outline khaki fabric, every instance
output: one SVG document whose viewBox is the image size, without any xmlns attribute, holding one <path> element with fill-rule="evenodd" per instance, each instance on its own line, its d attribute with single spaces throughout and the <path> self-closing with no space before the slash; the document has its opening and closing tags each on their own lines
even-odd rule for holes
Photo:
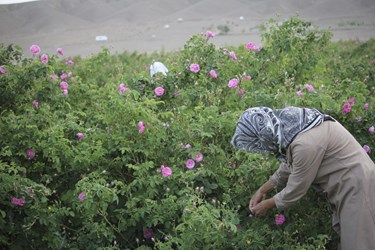
<svg viewBox="0 0 375 250">
<path fill-rule="evenodd" d="M 288 208 L 304 196 L 311 185 L 316 185 L 325 192 L 333 208 L 333 228 L 340 234 L 341 250 L 366 250 L 375 249 L 375 168 L 374 163 L 362 147 L 348 131 L 338 122 L 327 121 L 306 132 L 299 134 L 289 146 L 287 150 L 287 164 L 281 164 L 279 168 L 269 180 L 276 186 L 285 187 L 274 196 L 277 208 L 282 209 Z"/>
</svg>

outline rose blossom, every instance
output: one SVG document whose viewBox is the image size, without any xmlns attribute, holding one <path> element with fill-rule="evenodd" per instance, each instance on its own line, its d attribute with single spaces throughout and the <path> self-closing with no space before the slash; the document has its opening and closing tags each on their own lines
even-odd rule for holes
<svg viewBox="0 0 375 250">
<path fill-rule="evenodd" d="M 63 81 L 64 80 L 68 78 L 68 75 L 66 73 L 62 73 L 60 77 Z"/>
<path fill-rule="evenodd" d="M 213 38 L 215 36 L 214 32 L 210 31 L 206 31 L 205 35 L 209 38 Z"/>
<path fill-rule="evenodd" d="M 304 85 L 308 90 L 309 91 L 311 92 L 315 90 L 314 89 L 313 85 L 307 84 Z"/>
<path fill-rule="evenodd" d="M 186 149 L 190 149 L 191 147 L 191 145 L 190 144 L 186 144 L 185 147 Z"/>
<path fill-rule="evenodd" d="M 0 73 L 2 74 L 6 74 L 7 72 L 1 65 L 0 67 Z"/>
<path fill-rule="evenodd" d="M 259 51 L 260 49 L 260 47 L 251 42 L 247 43 L 245 47 L 246 47 L 246 49 L 254 51 Z"/>
<path fill-rule="evenodd" d="M 83 202 L 84 201 L 86 196 L 84 192 L 80 192 L 82 193 L 79 193 L 78 198 L 80 202 Z"/>
<path fill-rule="evenodd" d="M 199 64 L 191 64 L 190 67 L 190 71 L 195 72 L 193 73 L 198 73 L 200 71 L 200 67 Z"/>
<path fill-rule="evenodd" d="M 364 145 L 363 148 L 365 151 L 365 152 L 369 154 L 370 152 L 371 154 L 371 149 L 368 145 Z"/>
<path fill-rule="evenodd" d="M 85 139 L 83 138 L 86 136 L 82 133 L 77 133 L 76 135 L 79 140 Z"/>
<path fill-rule="evenodd" d="M 21 198 L 12 197 L 11 204 L 18 206 L 22 206 L 20 207 L 24 206 L 25 203 L 25 199 Z"/>
<path fill-rule="evenodd" d="M 228 87 L 231 88 L 236 88 L 239 82 L 238 83 L 238 79 L 235 78 L 231 79 L 228 83 Z"/>
<path fill-rule="evenodd" d="M 236 90 L 236 94 L 237 94 L 241 97 L 244 95 L 245 91 L 245 90 L 241 88 Z"/>
<path fill-rule="evenodd" d="M 375 130 L 374 126 L 372 126 L 368 128 L 368 132 L 372 134 L 372 132 L 373 134 Z"/>
<path fill-rule="evenodd" d="M 369 103 L 365 103 L 364 105 L 364 109 L 366 112 L 369 108 Z"/>
<path fill-rule="evenodd" d="M 63 90 L 63 95 L 64 97 L 68 96 L 68 90 L 66 89 Z"/>
<path fill-rule="evenodd" d="M 218 77 L 216 71 L 214 70 L 210 70 L 210 74 L 212 78 L 217 78 Z"/>
<path fill-rule="evenodd" d="M 62 56 L 64 56 L 64 52 L 62 48 L 58 48 L 57 47 L 56 52 Z"/>
<path fill-rule="evenodd" d="M 236 59 L 237 61 L 237 59 L 236 55 L 234 51 L 232 51 L 231 50 L 230 55 L 233 61 L 234 60 L 235 61 Z"/>
<path fill-rule="evenodd" d="M 168 166 L 161 165 L 161 168 L 162 176 L 167 177 L 171 175 L 172 173 L 171 167 L 170 169 Z"/>
<path fill-rule="evenodd" d="M 342 109 L 343 112 L 345 113 L 349 113 L 351 110 L 351 105 L 348 103 L 344 103 Z"/>
<path fill-rule="evenodd" d="M 34 44 L 34 46 L 33 44 L 30 48 L 30 52 L 34 55 L 35 55 L 39 54 L 41 49 L 40 48 L 39 46 Z"/>
<path fill-rule="evenodd" d="M 42 54 L 41 58 L 40 59 L 43 64 L 49 63 L 48 62 L 48 56 L 46 54 Z"/>
<path fill-rule="evenodd" d="M 195 161 L 197 162 L 201 162 L 203 159 L 203 154 L 199 153 L 195 155 Z"/>
<path fill-rule="evenodd" d="M 349 99 L 349 103 L 351 104 L 355 104 L 355 99 L 356 98 L 352 97 L 350 98 Z"/>
<path fill-rule="evenodd" d="M 277 225 L 282 225 L 285 221 L 285 216 L 282 214 L 278 215 L 277 215 L 275 219 L 276 226 Z"/>
<path fill-rule="evenodd" d="M 139 121 L 138 124 L 139 133 L 142 134 L 144 132 L 145 128 L 145 127 L 142 121 Z"/>
<path fill-rule="evenodd" d="M 129 88 L 125 87 L 124 83 L 121 83 L 119 86 L 119 91 L 122 93 L 129 90 Z"/>
<path fill-rule="evenodd" d="M 144 231 L 144 238 L 147 240 L 153 238 L 154 234 L 153 230 L 150 228 L 146 228 Z"/>
<path fill-rule="evenodd" d="M 157 95 L 155 96 L 159 96 L 159 97 L 163 95 L 165 90 L 163 89 L 165 88 L 158 86 L 160 87 L 155 88 L 154 93 Z"/>
<path fill-rule="evenodd" d="M 190 169 L 194 168 L 195 164 L 195 161 L 191 159 L 188 159 L 186 162 L 186 166 L 189 170 Z"/>
<path fill-rule="evenodd" d="M 35 151 L 34 153 L 33 149 L 29 148 L 28 150 L 27 148 L 26 154 L 28 159 L 30 159 L 30 160 L 34 158 L 35 156 Z"/>
<path fill-rule="evenodd" d="M 303 92 L 300 90 L 295 93 L 299 96 L 303 95 Z"/>
<path fill-rule="evenodd" d="M 67 90 L 69 86 L 67 82 L 63 81 L 60 83 L 60 88 L 64 90 Z"/>
<path fill-rule="evenodd" d="M 37 100 L 33 100 L 32 104 L 33 102 L 33 107 L 36 109 L 38 109 L 39 105 L 39 102 Z"/>
</svg>

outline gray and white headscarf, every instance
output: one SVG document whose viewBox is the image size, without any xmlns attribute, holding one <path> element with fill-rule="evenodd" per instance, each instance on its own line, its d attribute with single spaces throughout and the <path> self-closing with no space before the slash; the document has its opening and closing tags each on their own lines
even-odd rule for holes
<svg viewBox="0 0 375 250">
<path fill-rule="evenodd" d="M 285 108 L 272 110 L 271 108 L 265 107 L 258 107 L 247 109 L 241 116 L 237 124 L 236 130 L 231 142 L 234 147 L 238 149 L 253 153 L 268 153 L 275 154 L 279 160 L 285 160 L 285 155 L 282 154 L 295 137 L 295 136 L 319 125 L 326 119 L 333 120 L 333 118 L 320 112 L 316 109 L 304 108 L 290 106 Z"/>
</svg>

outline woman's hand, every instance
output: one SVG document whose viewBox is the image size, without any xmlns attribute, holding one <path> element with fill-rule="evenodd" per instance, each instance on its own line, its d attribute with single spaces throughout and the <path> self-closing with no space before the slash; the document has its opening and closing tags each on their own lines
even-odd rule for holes
<svg viewBox="0 0 375 250">
<path fill-rule="evenodd" d="M 266 194 L 262 193 L 259 188 L 254 195 L 252 197 L 249 203 L 249 209 L 253 214 L 253 212 L 252 208 L 257 205 L 257 204 L 265 199 Z"/>
<path fill-rule="evenodd" d="M 275 202 L 274 204 L 273 198 L 265 200 L 264 200 L 259 203 L 253 207 L 252 208 L 252 212 L 253 212 L 255 216 L 261 216 L 261 217 L 266 215 L 269 209 L 275 207 Z"/>
</svg>

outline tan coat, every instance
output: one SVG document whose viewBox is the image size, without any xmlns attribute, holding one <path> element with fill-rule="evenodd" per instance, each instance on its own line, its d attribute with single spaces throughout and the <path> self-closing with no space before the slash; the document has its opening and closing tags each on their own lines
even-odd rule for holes
<svg viewBox="0 0 375 250">
<path fill-rule="evenodd" d="M 375 249 L 375 165 L 363 148 L 347 130 L 339 122 L 327 121 L 304 133 L 298 134 L 287 150 L 287 164 L 281 164 L 278 170 L 270 178 L 270 182 L 277 186 L 284 188 L 274 196 L 277 208 L 282 209 L 288 208 L 306 194 L 307 191 L 312 184 L 316 185 L 324 191 L 334 208 L 333 227 L 340 234 L 341 250 L 368 250 Z"/>
</svg>

